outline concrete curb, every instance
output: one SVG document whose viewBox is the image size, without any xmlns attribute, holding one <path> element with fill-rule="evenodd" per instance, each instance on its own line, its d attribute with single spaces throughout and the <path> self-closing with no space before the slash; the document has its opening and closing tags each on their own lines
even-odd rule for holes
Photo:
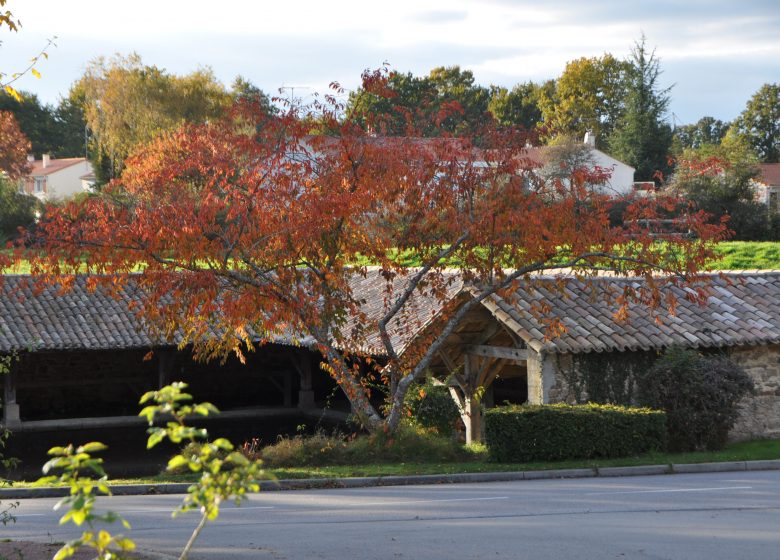
<svg viewBox="0 0 780 560">
<path fill-rule="evenodd" d="M 292 479 L 260 482 L 261 490 L 270 491 L 305 489 L 350 488 L 385 486 L 495 482 L 573 478 L 636 476 L 719 472 L 780 470 L 780 460 L 760 460 L 712 463 L 652 465 L 638 466 L 522 471 L 405 476 L 386 476 L 320 479 Z M 162 484 L 120 485 L 110 487 L 114 495 L 185 494 L 190 483 L 164 483 Z M 46 487 L 42 488 L 0 488 L 0 500 L 61 497 L 67 495 L 69 489 L 62 487 Z"/>
</svg>

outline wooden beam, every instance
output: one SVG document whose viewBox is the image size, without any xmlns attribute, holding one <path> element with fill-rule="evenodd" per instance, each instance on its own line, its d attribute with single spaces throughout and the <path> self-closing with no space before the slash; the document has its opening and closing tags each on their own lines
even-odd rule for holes
<svg viewBox="0 0 780 560">
<path fill-rule="evenodd" d="M 527 350 L 515 348 L 498 346 L 478 345 L 471 345 L 464 348 L 467 354 L 484 357 L 499 358 L 519 362 L 523 362 L 527 361 Z"/>
</svg>

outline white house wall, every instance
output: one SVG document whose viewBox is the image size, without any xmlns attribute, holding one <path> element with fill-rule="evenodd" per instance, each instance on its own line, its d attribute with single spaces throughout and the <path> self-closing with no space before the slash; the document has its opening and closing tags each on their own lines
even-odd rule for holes
<svg viewBox="0 0 780 560">
<path fill-rule="evenodd" d="M 92 172 L 92 165 L 87 161 L 71 165 L 47 176 L 46 195 L 46 199 L 49 200 L 67 198 L 79 193 L 84 192 L 81 177 Z"/>
</svg>

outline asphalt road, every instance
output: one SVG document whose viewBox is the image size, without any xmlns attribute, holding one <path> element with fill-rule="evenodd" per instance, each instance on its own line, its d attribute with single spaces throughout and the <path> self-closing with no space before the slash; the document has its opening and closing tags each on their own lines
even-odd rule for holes
<svg viewBox="0 0 780 560">
<path fill-rule="evenodd" d="M 547 480 L 517 482 L 258 493 L 239 508 L 225 506 L 218 520 L 206 528 L 191 558 L 195 559 L 319 559 L 338 560 L 595 559 L 695 559 L 762 560 L 780 558 L 780 471 L 637 477 Z M 133 526 L 130 536 L 144 549 L 174 555 L 180 550 L 197 520 L 194 512 L 171 520 L 170 512 L 180 500 L 180 496 L 131 496 L 104 498 L 100 506 L 123 513 Z M 76 534 L 57 525 L 58 513 L 50 511 L 55 499 L 24 500 L 16 511 L 17 524 L 0 529 L 3 538 L 63 541 Z"/>
</svg>

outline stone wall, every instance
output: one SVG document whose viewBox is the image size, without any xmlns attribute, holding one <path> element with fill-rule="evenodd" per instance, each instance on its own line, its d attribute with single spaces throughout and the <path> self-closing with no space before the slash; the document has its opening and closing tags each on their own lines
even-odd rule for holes
<svg viewBox="0 0 780 560">
<path fill-rule="evenodd" d="M 740 406 L 740 416 L 730 435 L 733 440 L 740 440 L 760 438 L 780 438 L 780 344 L 759 346 L 734 348 L 730 353 L 733 360 L 741 365 L 753 380 L 756 386 L 756 394 L 744 399 Z"/>
<path fill-rule="evenodd" d="M 730 357 L 744 368 L 756 384 L 756 394 L 745 398 L 740 406 L 740 416 L 729 437 L 735 441 L 760 438 L 780 438 L 780 344 L 732 348 L 729 352 Z M 544 369 L 545 381 L 538 385 L 547 387 L 545 392 L 546 402 L 586 402 L 588 397 L 587 392 L 581 391 L 577 400 L 577 392 L 566 382 L 566 371 L 570 371 L 574 366 L 572 354 L 562 354 L 557 356 L 546 357 L 551 367 Z M 610 356 L 617 360 L 625 359 L 627 354 L 613 352 Z"/>
</svg>

